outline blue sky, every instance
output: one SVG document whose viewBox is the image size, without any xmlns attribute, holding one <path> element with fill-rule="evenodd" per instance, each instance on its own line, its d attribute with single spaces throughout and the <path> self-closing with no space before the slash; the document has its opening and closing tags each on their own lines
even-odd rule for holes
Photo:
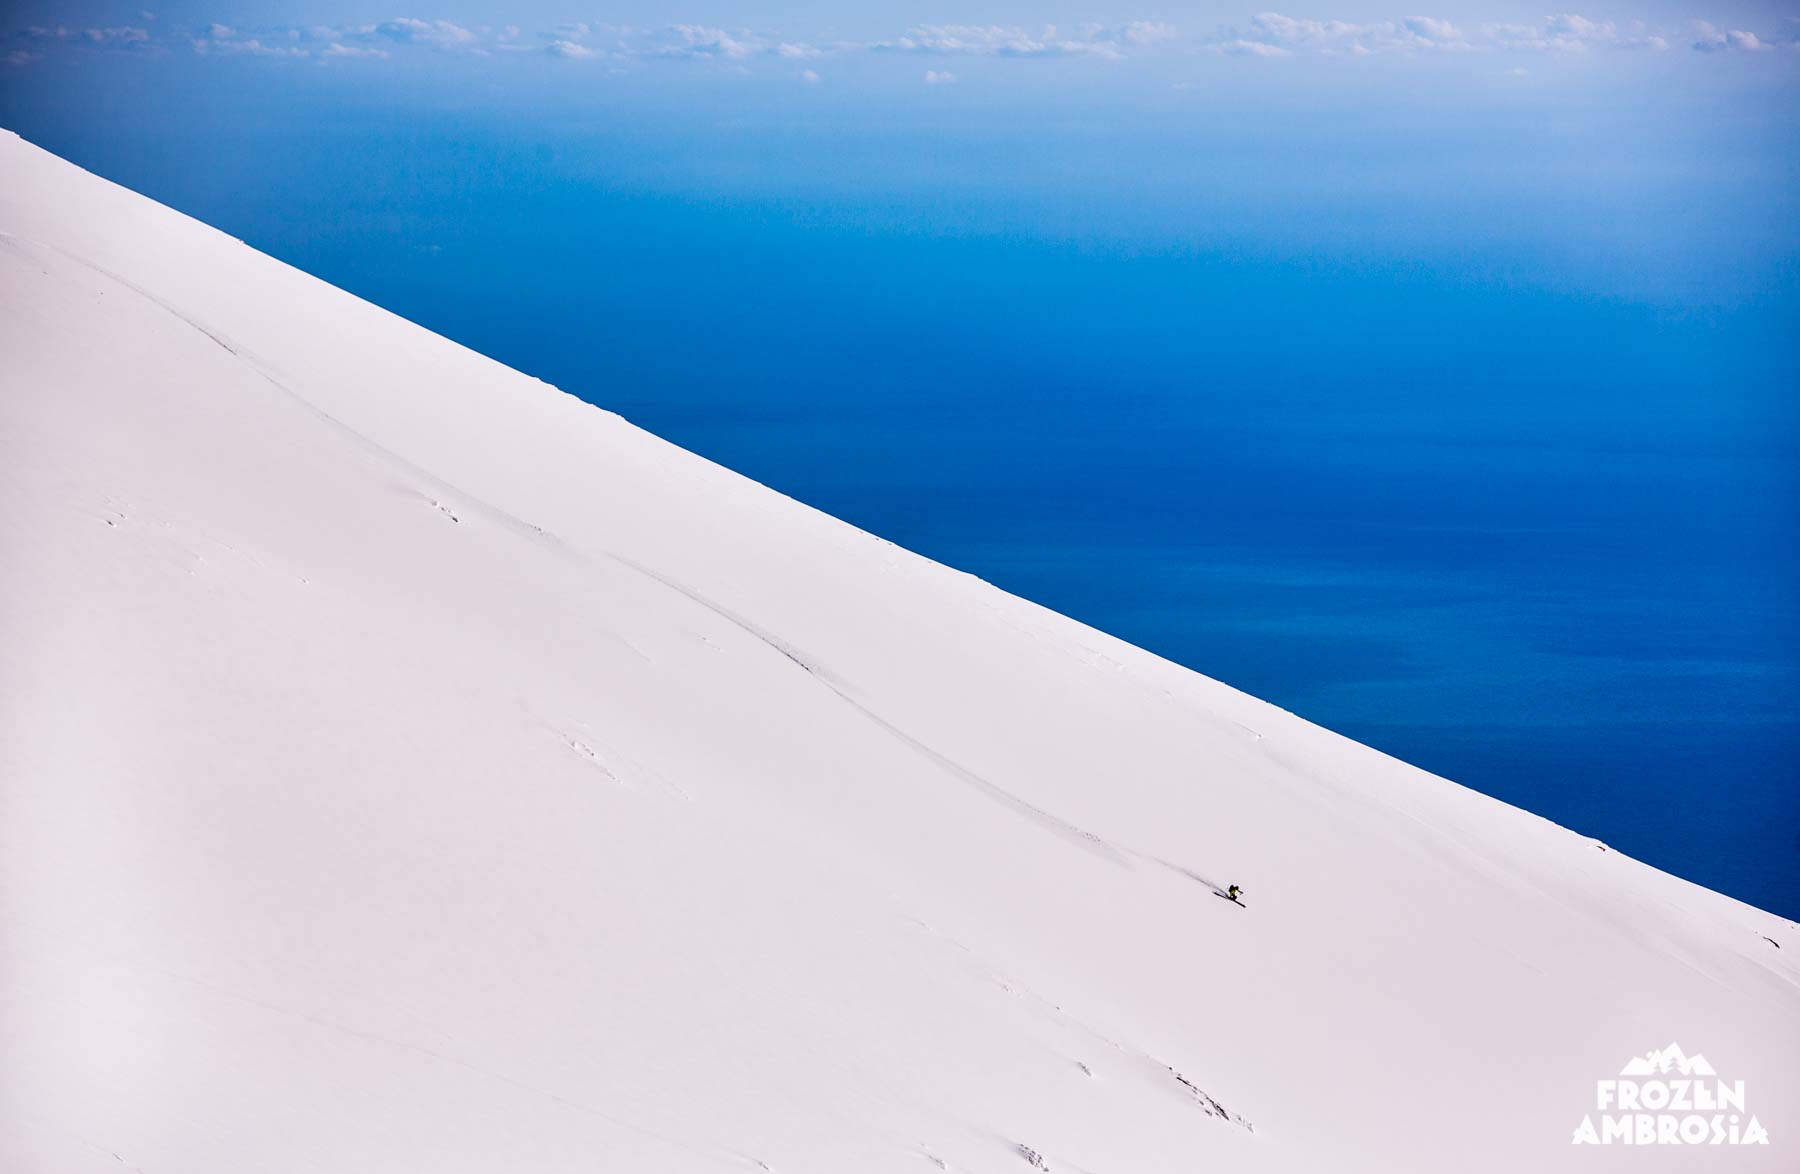
<svg viewBox="0 0 1800 1174">
<path fill-rule="evenodd" d="M 61 125 L 70 137 L 125 150 L 179 133 L 268 133 L 292 119 L 317 139 L 325 120 L 391 114 L 390 125 L 510 115 L 558 156 L 551 170 L 585 167 L 608 184 L 678 195 L 807 202 L 812 215 L 949 233 L 1019 233 L 1125 247 L 1202 246 L 1317 261 L 1414 263 L 1681 306 L 1732 304 L 1765 296 L 1785 280 L 1800 217 L 1793 204 L 1796 97 L 1800 97 L 1800 8 L 1744 3 L 1651 3 L 1548 16 L 1533 4 L 1458 5 L 1424 16 L 1362 4 L 1282 12 L 1214 5 L 1119 10 L 1071 5 L 935 6 L 784 4 L 445 5 L 409 15 L 358 3 L 25 3 L 0 23 L 0 115 L 22 130 Z M 603 160 L 577 158 L 604 138 L 616 145 Z"/>
<path fill-rule="evenodd" d="M 134 123 L 173 119 L 188 130 L 387 109 L 395 121 L 502 112 L 548 124 L 618 139 L 605 181 L 676 193 L 822 201 L 825 215 L 880 216 L 882 204 L 913 227 L 1119 240 L 1208 243 L 1318 257 L 1438 254 L 1446 264 L 1491 267 L 1529 281 L 1587 281 L 1599 291 L 1689 304 L 1758 296 L 1792 246 L 1792 170 L 1796 97 L 1800 97 L 1800 6 L 1661 0 L 1550 16 L 1530 2 L 1390 10 L 1362 3 L 1283 11 L 1215 5 L 1130 9 L 1063 4 L 829 5 L 815 2 L 570 5 L 450 4 L 410 13 L 354 2 L 24 3 L 0 16 L 0 116 L 19 126 L 118 122 L 115 138 L 171 132 Z"/>
<path fill-rule="evenodd" d="M 1648 0 L 1629 7 L 1546 14 L 1539 4 L 1507 2 L 1389 11 L 1360 2 L 1287 10 L 1196 4 L 1115 10 L 1110 4 L 834 5 L 807 0 L 778 3 L 652 3 L 495 5 L 454 1 L 414 15 L 396 14 L 391 6 L 327 0 L 300 5 L 262 0 L 165 4 L 23 2 L 11 7 L 11 61 L 16 65 L 76 48 L 324 60 L 389 60 L 423 52 L 465 57 L 536 56 L 595 62 L 615 72 L 657 61 L 696 60 L 813 80 L 881 72 L 881 59 L 899 60 L 926 85 L 961 81 L 956 65 L 986 73 L 984 62 L 1056 59 L 1131 63 L 1130 70 L 1166 79 L 1205 73 L 1205 57 L 1312 58 L 1457 58 L 1467 70 L 1529 70 L 1531 59 L 1633 53 L 1741 57 L 1792 52 L 1800 31 L 1791 9 L 1736 0 L 1711 0 L 1699 6 Z"/>
</svg>

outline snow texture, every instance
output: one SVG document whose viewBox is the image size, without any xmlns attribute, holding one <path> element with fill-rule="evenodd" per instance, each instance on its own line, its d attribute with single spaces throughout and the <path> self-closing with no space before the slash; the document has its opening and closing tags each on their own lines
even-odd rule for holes
<svg viewBox="0 0 1800 1174">
<path fill-rule="evenodd" d="M 1712 1171 L 1793 1171 L 1800 1134 L 1800 936 L 1794 924 L 1660 872 L 820 514 L 2 133 L 0 140 L 0 1169 L 26 1174 L 319 1172 L 984 1172 L 1677 1170 L 1700 1168 L 1684 1147 L 1595 1153 L 1570 1135 L 1622 1060 L 1678 1040 L 1745 1085 L 1773 1145 L 1698 1155 Z"/>
</svg>

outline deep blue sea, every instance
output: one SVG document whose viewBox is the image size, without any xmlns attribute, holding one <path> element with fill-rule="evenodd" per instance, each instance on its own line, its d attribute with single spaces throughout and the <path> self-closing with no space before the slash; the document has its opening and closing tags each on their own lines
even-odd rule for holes
<svg viewBox="0 0 1800 1174">
<path fill-rule="evenodd" d="M 1800 463 L 1793 277 L 1731 279 L 1731 297 L 1682 294 L 1707 265 L 1752 265 L 1710 248 L 1706 189 L 1678 189 L 1635 223 L 1628 194 L 1581 210 L 1593 223 L 1563 238 L 1521 229 L 1518 200 L 1576 200 L 1488 183 L 1391 198 L 1351 177 L 1331 201 L 1272 194 L 1273 212 L 1243 212 L 1258 175 L 1295 178 L 1306 169 L 1286 156 L 1260 171 L 1255 146 L 1222 145 L 1221 184 L 1189 200 L 1221 212 L 1157 232 L 1184 189 L 1172 173 L 1142 192 L 1118 177 L 1090 183 L 1097 160 L 1130 175 L 1130 145 L 1056 152 L 992 131 L 918 141 L 943 170 L 887 172 L 881 150 L 824 165 L 821 131 L 742 144 L 728 123 L 658 154 L 623 130 L 459 120 L 400 127 L 373 112 L 327 126 L 263 114 L 193 133 L 114 111 L 132 133 L 19 104 L 27 135 L 336 283 L 826 511 L 1675 873 L 1789 916 L 1800 916 Z M 1679 247 L 1638 239 L 1690 222 Z M 985 186 L 967 177 L 984 166 L 1016 179 Z"/>
</svg>

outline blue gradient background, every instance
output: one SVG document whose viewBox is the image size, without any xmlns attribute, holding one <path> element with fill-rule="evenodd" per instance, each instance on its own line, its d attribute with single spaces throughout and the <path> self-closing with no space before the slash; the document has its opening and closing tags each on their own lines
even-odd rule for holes
<svg viewBox="0 0 1800 1174">
<path fill-rule="evenodd" d="M 880 62 L 833 87 L 688 69 L 609 80 L 521 63 L 390 63 L 380 71 L 122 56 L 37 65 L 0 78 L 0 121 L 55 152 L 822 509 L 1662 867 L 1789 916 L 1800 915 L 1800 318 L 1800 107 L 1792 64 L 1704 72 L 1695 64 L 1593 62 L 1512 75 L 1422 62 L 1378 71 L 1330 62 L 1280 74 L 1220 59 L 1183 80 L 1059 64 L 965 73 L 956 87 L 921 88 L 915 63 Z"/>
</svg>

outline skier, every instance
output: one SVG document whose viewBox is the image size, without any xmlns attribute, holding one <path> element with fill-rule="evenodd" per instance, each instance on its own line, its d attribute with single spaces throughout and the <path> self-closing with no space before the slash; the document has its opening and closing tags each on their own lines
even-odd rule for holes
<svg viewBox="0 0 1800 1174">
<path fill-rule="evenodd" d="M 1230 900 L 1241 905 L 1243 904 L 1239 898 L 1242 891 L 1238 885 L 1233 884 L 1228 887 L 1226 895 Z"/>
</svg>

